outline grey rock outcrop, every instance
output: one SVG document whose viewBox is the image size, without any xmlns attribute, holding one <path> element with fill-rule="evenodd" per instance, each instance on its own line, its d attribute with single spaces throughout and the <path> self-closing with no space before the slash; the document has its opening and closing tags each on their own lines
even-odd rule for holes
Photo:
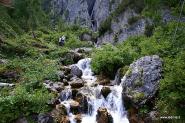
<svg viewBox="0 0 185 123">
<path fill-rule="evenodd" d="M 159 88 L 159 80 L 161 79 L 162 65 L 162 61 L 159 56 L 155 55 L 151 56 L 146 56 L 139 59 L 130 65 L 130 66 L 124 77 L 122 79 L 122 83 L 121 83 L 124 89 L 123 90 L 123 94 L 125 98 L 125 99 L 130 98 L 134 104 L 138 105 L 138 106 L 143 104 L 154 96 Z"/>
<path fill-rule="evenodd" d="M 91 25 L 91 19 L 88 12 L 88 5 L 89 5 L 93 4 L 88 0 L 88 4 L 86 0 L 52 0 L 51 3 L 52 8 L 51 8 L 54 14 L 54 16 L 61 16 L 63 19 L 65 21 L 72 24 L 78 24 L 90 27 Z"/>
<path fill-rule="evenodd" d="M 114 3 L 113 0 L 51 0 L 50 4 L 51 8 L 51 13 L 53 13 L 53 17 L 54 19 L 59 16 L 60 16 L 64 19 L 63 20 L 71 24 L 78 24 L 82 26 L 92 27 L 95 30 L 100 26 L 101 22 L 105 20 L 109 15 L 118 5 L 121 1 L 122 0 L 114 0 Z M 48 7 L 44 7 L 47 9 L 48 9 Z"/>
<path fill-rule="evenodd" d="M 74 65 L 71 67 L 71 73 L 73 76 L 77 76 L 77 77 L 81 78 L 81 77 L 83 73 L 81 72 L 83 71 L 79 69 L 78 66 Z"/>
<path fill-rule="evenodd" d="M 103 44 L 108 42 L 113 44 L 116 43 L 124 41 L 129 37 L 132 36 L 143 35 L 145 33 L 145 29 L 148 23 L 149 24 L 152 22 L 148 19 L 146 19 L 139 16 L 133 9 L 129 9 L 129 7 L 127 10 L 114 19 L 112 20 L 111 25 L 111 32 L 107 32 L 103 35 L 99 37 L 97 43 L 98 45 Z M 128 22 L 132 19 L 136 21 L 131 24 Z"/>
<path fill-rule="evenodd" d="M 176 21 L 185 22 L 185 17 L 181 17 L 180 19 L 176 16 L 172 15 L 171 11 L 168 9 L 164 9 L 162 12 L 162 19 L 164 23 L 167 23 L 172 21 Z"/>
</svg>

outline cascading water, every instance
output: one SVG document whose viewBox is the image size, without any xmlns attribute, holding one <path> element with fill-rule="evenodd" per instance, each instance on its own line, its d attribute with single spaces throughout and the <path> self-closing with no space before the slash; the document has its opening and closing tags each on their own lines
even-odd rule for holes
<svg viewBox="0 0 185 123">
<path fill-rule="evenodd" d="M 88 102 L 92 107 L 92 111 L 90 110 L 88 114 L 84 115 L 84 117 L 82 119 L 82 123 L 96 123 L 96 119 L 97 111 L 99 107 L 103 107 L 106 108 L 113 118 L 113 123 L 128 123 L 128 119 L 126 117 L 126 111 L 124 109 L 122 99 L 122 87 L 120 86 L 113 86 L 109 88 L 111 88 L 111 92 L 105 99 L 101 93 L 101 87 L 103 86 L 98 86 L 94 88 L 99 90 L 100 91 L 95 91 L 94 95 L 90 97 Z M 100 95 L 100 97 L 97 97 L 97 95 Z"/>
<path fill-rule="evenodd" d="M 86 58 L 81 60 L 76 64 L 79 69 L 82 70 L 83 76 L 82 74 L 82 79 L 83 79 L 87 82 L 91 84 L 96 81 L 96 77 L 92 75 L 94 74 L 93 73 L 91 69 L 91 64 L 90 66 L 91 62 L 91 58 Z"/>
<path fill-rule="evenodd" d="M 91 60 L 92 59 L 88 58 L 80 60 L 76 65 L 82 70 L 83 76 L 82 74 L 82 79 L 88 83 L 92 83 L 90 84 L 86 84 L 89 86 L 84 87 L 81 91 L 83 94 L 87 96 L 88 108 L 88 113 L 82 115 L 82 123 L 96 123 L 96 117 L 98 108 L 102 107 L 107 109 L 108 111 L 111 115 L 113 119 L 113 123 L 129 123 L 129 122 L 126 116 L 126 112 L 123 105 L 122 98 L 122 86 L 116 85 L 108 87 L 112 90 L 111 91 L 105 99 L 101 93 L 101 91 L 103 86 L 102 85 L 98 85 L 95 87 L 91 87 L 90 85 L 96 81 L 96 77 L 94 76 L 93 75 L 90 64 L 91 64 Z M 63 91 L 64 99 L 65 100 L 61 103 L 65 105 L 68 110 L 68 114 L 71 123 L 75 123 L 74 116 L 69 110 L 70 110 L 70 106 L 67 100 L 69 100 L 70 95 L 72 93 L 68 90 L 64 90 L 66 91 Z M 69 94 L 65 94 L 69 92 L 70 94 Z"/>
</svg>

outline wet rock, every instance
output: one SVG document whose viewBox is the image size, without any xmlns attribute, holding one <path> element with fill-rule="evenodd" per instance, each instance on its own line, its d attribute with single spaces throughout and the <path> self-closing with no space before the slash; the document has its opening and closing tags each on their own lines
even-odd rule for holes
<svg viewBox="0 0 185 123">
<path fill-rule="evenodd" d="M 112 90 L 108 87 L 104 87 L 101 89 L 101 93 L 105 99 L 107 96 L 108 96 L 111 91 Z"/>
<path fill-rule="evenodd" d="M 78 94 L 77 92 L 75 99 L 80 105 L 79 104 L 80 108 L 80 112 L 85 114 L 88 113 L 88 107 L 89 109 L 88 100 L 87 96 L 79 92 Z M 89 113 L 90 113 L 90 112 L 89 111 Z"/>
<path fill-rule="evenodd" d="M 58 104 L 57 106 L 56 104 L 56 110 L 58 115 L 62 116 L 63 115 L 67 115 L 67 111 L 66 107 L 62 104 Z"/>
<path fill-rule="evenodd" d="M 64 86 L 68 86 L 69 84 L 67 80 L 65 79 L 63 79 Z"/>
<path fill-rule="evenodd" d="M 81 78 L 82 74 L 82 70 L 81 70 L 75 65 L 74 64 L 71 68 L 71 74 L 78 77 L 79 78 Z"/>
<path fill-rule="evenodd" d="M 51 91 L 55 92 L 59 92 L 63 90 L 64 88 L 64 84 L 60 82 L 53 82 L 49 80 L 45 80 L 45 82 L 43 83 L 45 87 L 46 88 Z"/>
<path fill-rule="evenodd" d="M 100 85 L 109 85 L 111 83 L 109 78 L 108 78 L 104 76 L 101 75 L 97 76 L 96 84 L 97 83 Z"/>
<path fill-rule="evenodd" d="M 97 123 L 113 123 L 113 118 L 112 117 L 108 112 L 106 108 L 99 108 L 97 112 L 96 119 Z"/>
<path fill-rule="evenodd" d="M 73 100 L 70 100 L 68 101 L 70 105 L 70 112 L 72 112 L 74 114 L 78 114 L 80 110 L 79 111 L 80 107 L 80 106 L 78 102 Z"/>
<path fill-rule="evenodd" d="M 73 90 L 69 87 L 65 87 L 65 89 L 64 90 L 60 92 L 58 99 L 61 101 L 64 101 L 69 99 L 72 98 L 72 91 L 70 90 Z"/>
<path fill-rule="evenodd" d="M 62 119 L 58 122 L 63 123 L 71 123 L 69 117 L 68 116 L 64 116 L 60 118 Z"/>
<path fill-rule="evenodd" d="M 72 89 L 72 98 L 75 98 L 78 92 L 78 89 Z"/>
<path fill-rule="evenodd" d="M 54 123 L 54 121 L 53 117 L 52 117 L 48 114 L 39 114 L 38 117 L 38 123 Z"/>
<path fill-rule="evenodd" d="M 84 81 L 81 79 L 76 79 L 71 82 L 70 83 L 71 88 L 74 89 L 75 88 L 76 89 L 80 88 L 84 86 Z"/>
<path fill-rule="evenodd" d="M 118 69 L 116 73 L 114 81 L 111 83 L 114 85 L 119 85 L 121 82 L 121 69 Z"/>
<path fill-rule="evenodd" d="M 74 118 L 76 121 L 76 123 L 81 123 L 82 122 L 82 118 L 81 114 L 75 115 L 75 118 Z"/>
</svg>

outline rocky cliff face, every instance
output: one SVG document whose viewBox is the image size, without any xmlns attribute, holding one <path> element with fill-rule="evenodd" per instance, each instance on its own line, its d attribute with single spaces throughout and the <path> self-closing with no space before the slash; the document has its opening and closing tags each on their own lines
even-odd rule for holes
<svg viewBox="0 0 185 123">
<path fill-rule="evenodd" d="M 101 22 L 105 20 L 109 15 L 116 7 L 120 2 L 122 0 L 51 0 L 50 5 L 51 3 L 51 9 L 53 12 L 55 16 L 60 16 L 67 22 L 75 24 L 79 24 L 83 26 L 85 26 L 92 27 L 95 31 L 99 27 Z"/>
<path fill-rule="evenodd" d="M 100 28 L 101 23 L 105 21 L 115 10 L 120 4 L 123 0 L 51 0 L 51 5 L 53 14 L 56 18 L 60 16 L 66 22 L 70 24 L 79 24 L 79 25 L 88 27 L 96 31 Z M 132 9 L 127 8 L 125 12 L 121 13 L 120 15 L 113 18 L 110 25 L 112 32 L 108 31 L 104 34 L 99 37 L 97 41 L 98 44 L 108 43 L 106 42 L 113 43 L 120 42 L 125 40 L 131 35 L 137 35 L 144 34 L 145 29 L 146 25 L 146 20 L 142 18 L 138 18 L 134 23 L 130 24 L 129 23 L 129 19 L 136 18 L 138 17 L 138 14 Z"/>
<path fill-rule="evenodd" d="M 66 23 L 71 24 L 77 24 L 83 26 L 88 27 L 94 30 L 94 31 L 98 31 L 101 27 L 102 25 L 101 24 L 106 21 L 111 15 L 111 20 L 108 20 L 109 21 L 106 25 L 110 26 L 108 31 L 107 29 L 103 34 L 101 34 L 97 40 L 97 44 L 112 43 L 112 44 L 124 41 L 129 37 L 131 36 L 135 36 L 145 34 L 146 30 L 148 26 L 152 25 L 153 22 L 149 19 L 141 16 L 140 12 L 139 11 L 143 9 L 144 7 L 143 3 L 138 1 L 135 6 L 135 2 L 130 3 L 127 5 L 128 1 L 118 0 L 50 0 L 50 9 L 49 9 L 53 15 L 53 19 L 54 18 L 58 17 L 63 19 Z M 164 22 L 168 22 L 172 20 L 178 20 L 178 19 L 170 15 L 170 12 L 166 10 L 163 10 L 161 15 Z M 115 16 L 112 16 L 118 8 L 120 8 L 124 9 L 124 10 Z M 137 5 L 139 3 L 139 8 L 140 10 L 138 10 Z M 125 5 L 121 5 L 124 3 L 125 1 Z M 48 1 L 47 4 L 45 5 L 48 5 Z"/>
</svg>

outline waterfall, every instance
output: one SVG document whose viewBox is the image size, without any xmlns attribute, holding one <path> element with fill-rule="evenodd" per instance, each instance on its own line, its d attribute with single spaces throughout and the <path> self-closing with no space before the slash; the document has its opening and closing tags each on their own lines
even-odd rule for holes
<svg viewBox="0 0 185 123">
<path fill-rule="evenodd" d="M 107 86 L 111 91 L 106 98 L 103 96 L 101 91 L 103 86 L 102 85 L 92 86 L 89 84 L 88 86 L 84 87 L 81 89 L 79 89 L 80 92 L 87 96 L 88 107 L 88 111 L 86 114 L 82 114 L 82 123 L 96 123 L 96 119 L 97 111 L 100 107 L 105 108 L 106 108 L 111 115 L 113 119 L 113 123 L 129 123 L 129 122 L 126 116 L 126 111 L 125 111 L 122 99 L 122 87 L 121 85 Z M 84 80 L 88 83 L 93 83 L 96 81 L 96 77 L 94 76 L 92 71 L 91 68 L 91 60 L 90 58 L 86 58 L 81 60 L 76 64 L 82 72 L 83 73 L 82 78 Z M 70 105 L 67 103 L 70 103 L 66 100 L 69 100 L 71 93 L 70 88 L 66 90 L 65 89 L 62 93 L 63 95 L 63 100 L 65 100 L 61 103 L 64 104 L 68 110 L 68 114 L 71 123 L 75 123 L 74 116 L 69 110 L 70 110 Z M 70 94 L 66 94 L 66 93 L 70 93 Z"/>
<path fill-rule="evenodd" d="M 78 66 L 81 71 L 82 69 L 83 76 L 82 74 L 82 79 L 91 84 L 96 81 L 96 77 L 92 75 L 94 74 L 93 73 L 91 67 L 91 58 L 86 58 L 81 60 L 76 64 L 77 66 L 77 68 Z"/>
<path fill-rule="evenodd" d="M 111 92 L 105 99 L 101 93 L 101 91 L 95 91 L 95 93 L 94 95 L 102 95 L 99 97 L 93 96 L 89 99 L 88 104 L 92 106 L 92 111 L 91 111 L 82 118 L 82 123 L 96 123 L 96 119 L 97 111 L 99 107 L 103 107 L 106 108 L 113 118 L 113 123 L 128 123 L 128 120 L 126 116 L 126 112 L 123 105 L 122 98 L 122 87 L 117 85 L 109 88 L 111 88 Z M 101 89 L 101 87 L 100 85 L 95 88 Z M 100 94 L 97 94 L 98 93 Z"/>
</svg>

